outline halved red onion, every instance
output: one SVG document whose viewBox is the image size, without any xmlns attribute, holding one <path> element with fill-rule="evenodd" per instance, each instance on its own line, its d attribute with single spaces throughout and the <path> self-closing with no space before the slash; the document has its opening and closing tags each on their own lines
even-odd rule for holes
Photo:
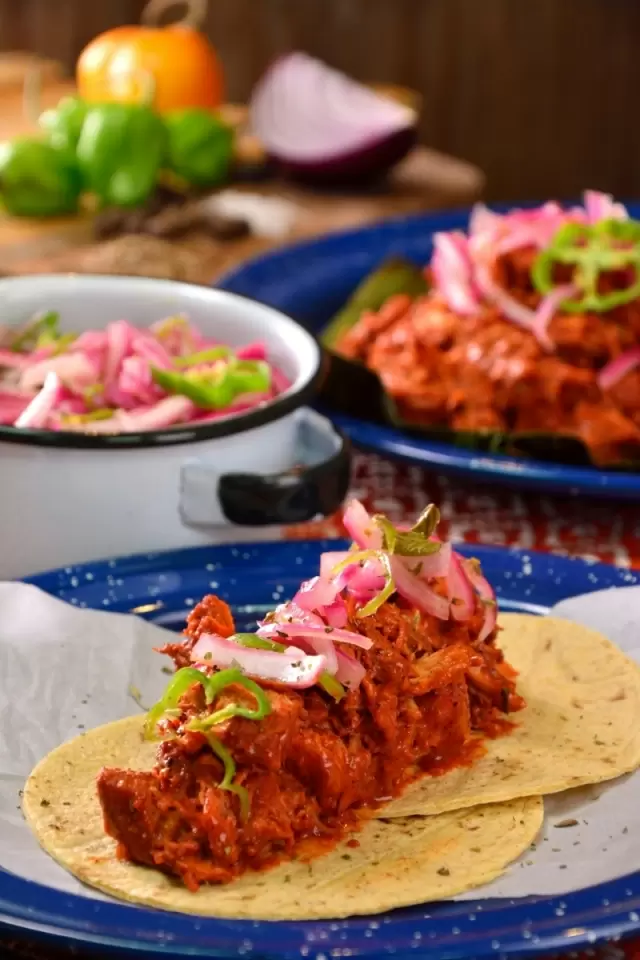
<svg viewBox="0 0 640 960">
<path fill-rule="evenodd" d="M 614 202 L 613 197 L 609 194 L 590 190 L 584 192 L 583 200 L 587 216 L 588 223 L 594 224 L 604 220 L 615 219 L 624 220 L 628 219 L 629 215 L 623 204 Z"/>
<path fill-rule="evenodd" d="M 191 661 L 215 666 L 222 669 L 236 665 L 248 675 L 261 679 L 285 684 L 295 688 L 303 689 L 313 686 L 327 667 L 326 657 L 322 656 L 308 656 L 301 649 L 293 648 L 297 652 L 281 652 L 243 647 L 230 640 L 214 635 L 205 634 L 201 636 L 191 651 Z"/>
<path fill-rule="evenodd" d="M 431 265 L 436 286 L 452 310 L 463 315 L 471 315 L 476 314 L 480 305 L 474 287 L 472 266 L 468 256 L 465 235 L 458 231 L 447 233 L 436 233 L 433 238 L 434 252 Z"/>
<path fill-rule="evenodd" d="M 548 327 L 555 314 L 563 301 L 577 294 L 580 289 L 574 284 L 566 284 L 557 287 L 543 299 L 535 312 L 532 327 L 532 331 L 543 348 L 551 352 L 555 346 L 548 335 Z"/>
<path fill-rule="evenodd" d="M 439 595 L 427 585 L 425 581 L 410 573 L 402 562 L 402 559 L 394 555 L 390 555 L 389 560 L 396 591 L 413 606 L 422 611 L 445 621 L 449 618 L 449 602 L 447 598 Z"/>
<path fill-rule="evenodd" d="M 335 643 L 339 642 L 346 643 L 368 650 L 372 645 L 372 641 L 361 635 L 349 630 L 329 627 L 324 625 L 294 623 L 269 623 L 261 625 L 257 632 L 259 636 L 277 642 L 282 642 L 287 639 L 294 640 L 298 637 L 312 639 L 319 636 L 327 636 Z"/>
<path fill-rule="evenodd" d="M 338 665 L 336 679 L 349 689 L 353 690 L 357 688 L 366 674 L 366 669 L 358 660 L 340 650 L 336 650 Z"/>
<path fill-rule="evenodd" d="M 464 621 L 470 618 L 474 612 L 476 604 L 474 590 L 459 555 L 452 551 L 451 564 L 448 576 L 449 597 L 451 617 L 458 621 Z"/>
<path fill-rule="evenodd" d="M 43 387 L 15 420 L 14 426 L 21 428 L 41 428 L 46 426 L 47 422 L 59 399 L 62 387 L 61 381 L 55 372 L 50 372 L 46 374 Z"/>
<path fill-rule="evenodd" d="M 362 549 L 380 549 L 382 545 L 382 533 L 362 503 L 353 498 L 347 505 L 343 514 L 343 523 L 349 535 L 355 544 Z"/>
<path fill-rule="evenodd" d="M 599 373 L 597 377 L 597 381 L 600 389 L 604 391 L 608 390 L 621 380 L 625 376 L 640 364 L 640 347 L 634 347 L 618 356 L 604 367 Z"/>
<path fill-rule="evenodd" d="M 479 563 L 473 560 L 466 559 L 462 561 L 466 573 L 484 608 L 484 621 L 477 641 L 482 642 L 492 634 L 496 626 L 498 610 L 495 592 L 490 584 L 483 575 Z"/>
<path fill-rule="evenodd" d="M 413 109 L 381 95 L 304 53 L 292 53 L 277 60 L 254 88 L 250 104 L 250 122 L 253 131 L 273 158 L 294 173 L 321 180 L 346 179 L 381 173 L 403 157 L 415 141 L 417 115 Z"/>
</svg>

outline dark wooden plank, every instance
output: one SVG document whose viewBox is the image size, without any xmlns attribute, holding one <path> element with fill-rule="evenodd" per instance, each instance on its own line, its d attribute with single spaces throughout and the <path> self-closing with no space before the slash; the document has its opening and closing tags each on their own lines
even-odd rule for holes
<svg viewBox="0 0 640 960">
<path fill-rule="evenodd" d="M 575 194 L 586 183 L 628 195 L 640 193 L 640 127 L 635 121 L 640 65 L 637 48 L 640 31 L 640 5 L 634 0 L 477 0 L 211 0 L 206 29 L 222 55 L 227 74 L 229 98 L 244 100 L 267 63 L 280 52 L 297 47 L 308 50 L 361 79 L 402 83 L 416 87 L 425 98 L 421 138 L 434 147 L 469 159 L 487 171 L 491 197 L 509 198 Z M 27 48 L 48 56 L 61 57 L 71 69 L 79 50 L 92 35 L 117 23 L 137 21 L 143 0 L 0 0 L 0 49 Z"/>
</svg>

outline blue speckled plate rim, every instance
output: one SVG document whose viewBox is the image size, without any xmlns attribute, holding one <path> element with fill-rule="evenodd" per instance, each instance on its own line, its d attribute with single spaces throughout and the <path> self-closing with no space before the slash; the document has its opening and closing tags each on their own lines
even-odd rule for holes
<svg viewBox="0 0 640 960">
<path fill-rule="evenodd" d="M 287 246 L 251 259 L 225 274 L 217 283 L 219 287 L 266 303 L 295 317 L 305 296 L 313 296 L 313 283 L 330 284 L 337 265 L 344 257 L 362 251 L 363 275 L 385 255 L 402 252 L 403 243 L 424 239 L 427 247 L 432 233 L 467 227 L 469 211 L 439 212 L 398 217 L 365 227 L 336 232 Z M 543 491 L 640 500 L 640 475 L 588 468 L 559 465 L 536 460 L 526 460 L 494 454 L 480 455 L 476 452 L 414 436 L 392 427 L 384 427 L 348 417 L 332 415 L 332 419 L 347 432 L 354 443 L 363 448 L 426 467 L 437 467 L 454 475 L 479 477 L 504 484 Z M 640 204 L 632 203 L 627 206 L 632 216 L 640 218 Z M 510 208 L 500 204 L 492 208 L 499 211 Z M 372 260 L 368 251 L 376 252 Z"/>
<path fill-rule="evenodd" d="M 232 921 L 185 916 L 66 894 L 0 870 L 0 922 L 23 931 L 127 950 L 199 956 L 281 958 L 315 957 L 319 960 L 344 956 L 374 957 L 420 955 L 451 960 L 532 954 L 579 947 L 637 932 L 640 928 L 640 873 L 560 897 L 449 903 L 410 908 L 381 916 L 330 922 L 300 922 Z M 122 610 L 163 596 L 160 586 L 169 574 L 181 585 L 171 596 L 172 610 L 181 611 L 193 592 L 194 581 L 201 587 L 204 571 L 215 571 L 217 590 L 237 605 L 266 600 L 273 583 L 303 578 L 315 572 L 319 552 L 343 546 L 335 541 L 295 541 L 197 548 L 130 557 L 61 569 L 32 577 L 28 581 L 65 600 L 104 609 L 98 598 L 110 596 L 110 608 Z M 640 583 L 640 575 L 606 565 L 521 550 L 466 545 L 462 551 L 479 557 L 506 608 L 542 612 L 563 598 L 607 587 Z M 270 570 L 272 579 L 267 583 L 250 574 L 252 570 Z M 138 578 L 138 595 L 126 592 L 133 578 Z"/>
</svg>

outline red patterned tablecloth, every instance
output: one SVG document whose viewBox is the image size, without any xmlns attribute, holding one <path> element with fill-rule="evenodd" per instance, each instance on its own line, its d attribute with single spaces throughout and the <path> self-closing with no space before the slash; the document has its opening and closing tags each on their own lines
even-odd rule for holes
<svg viewBox="0 0 640 960">
<path fill-rule="evenodd" d="M 436 502 L 442 513 L 441 533 L 455 540 L 496 545 L 513 545 L 528 549 L 592 558 L 625 567 L 640 567 L 640 505 L 576 498 L 555 498 L 455 480 L 424 471 L 420 468 L 387 460 L 373 455 L 357 454 L 355 459 L 351 494 L 361 499 L 372 512 L 383 512 L 396 521 L 412 520 L 428 502 Z M 338 515 L 326 521 L 289 528 L 286 536 L 296 538 L 344 535 L 340 519 Z"/>
<path fill-rule="evenodd" d="M 372 512 L 384 512 L 398 522 L 414 519 L 427 502 L 436 502 L 442 513 L 442 534 L 458 540 L 497 545 L 514 545 L 529 549 L 593 558 L 626 567 L 640 567 L 640 506 L 574 498 L 554 498 L 448 479 L 405 464 L 394 463 L 375 456 L 358 454 L 355 459 L 351 494 L 362 500 Z M 98 952 L 71 947 L 59 949 L 16 942 L 0 934 L 0 956 L 40 960 L 97 960 Z M 566 955 L 576 960 L 640 960 L 640 939 Z M 345 534 L 337 515 L 327 521 L 290 528 L 286 535 L 292 538 L 333 537 Z"/>
</svg>

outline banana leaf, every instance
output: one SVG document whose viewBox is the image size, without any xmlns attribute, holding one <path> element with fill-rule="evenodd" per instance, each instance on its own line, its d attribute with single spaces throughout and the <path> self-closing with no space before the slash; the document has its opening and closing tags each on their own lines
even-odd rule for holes
<svg viewBox="0 0 640 960">
<path fill-rule="evenodd" d="M 591 466 L 623 472 L 640 472 L 640 461 L 628 461 L 609 464 L 594 464 L 584 443 L 578 437 L 540 431 L 505 432 L 494 430 L 471 431 L 453 429 L 443 425 L 424 425 L 411 422 L 402 417 L 393 399 L 386 393 L 378 376 L 359 362 L 348 360 L 331 351 L 331 364 L 319 399 L 330 410 L 382 425 L 391 425 L 411 435 L 489 454 L 499 454 L 575 466 Z M 407 293 L 415 299 L 428 289 L 422 271 L 408 261 L 395 259 L 386 262 L 362 282 L 345 306 L 330 322 L 321 335 L 321 341 L 330 350 L 339 338 L 353 326 L 365 310 L 377 310 L 394 294 Z"/>
<path fill-rule="evenodd" d="M 364 280 L 356 289 L 347 303 L 331 321 L 321 334 L 321 341 L 327 348 L 332 348 L 338 340 L 354 326 L 364 312 L 368 310 L 378 311 L 391 296 L 403 293 L 415 298 L 427 291 L 427 282 L 422 270 L 409 261 L 399 258 L 392 258 L 384 263 Z"/>
</svg>

